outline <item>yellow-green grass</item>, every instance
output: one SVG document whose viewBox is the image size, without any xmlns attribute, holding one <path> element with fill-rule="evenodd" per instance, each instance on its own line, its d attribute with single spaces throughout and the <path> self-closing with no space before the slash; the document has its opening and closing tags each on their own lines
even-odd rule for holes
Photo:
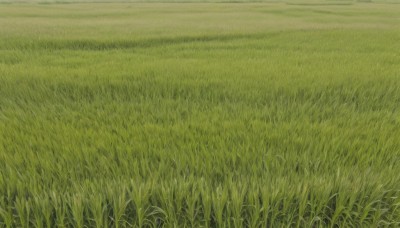
<svg viewBox="0 0 400 228">
<path fill-rule="evenodd" d="M 400 226 L 400 4 L 357 3 L 344 1 L 298 2 L 286 3 L 142 3 L 0 4 L 0 227 L 123 227 L 127 226 L 144 227 L 378 227 Z"/>
</svg>

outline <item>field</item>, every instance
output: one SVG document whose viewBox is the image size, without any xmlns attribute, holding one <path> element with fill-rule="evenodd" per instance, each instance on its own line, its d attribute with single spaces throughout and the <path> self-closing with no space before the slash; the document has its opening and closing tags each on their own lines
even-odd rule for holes
<svg viewBox="0 0 400 228">
<path fill-rule="evenodd" d="M 9 3 L 0 4 L 0 227 L 308 227 L 400 227 L 400 4 L 321 0 L 309 2 L 209 3 L 73 3 L 69 2 Z"/>
</svg>

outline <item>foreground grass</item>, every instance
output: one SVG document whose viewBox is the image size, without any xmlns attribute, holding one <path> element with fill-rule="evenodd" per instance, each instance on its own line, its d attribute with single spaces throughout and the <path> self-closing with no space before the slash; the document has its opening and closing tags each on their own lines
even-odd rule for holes
<svg viewBox="0 0 400 228">
<path fill-rule="evenodd" d="M 400 221 L 400 111 L 400 34 L 399 25 L 400 5 L 370 4 L 336 5 L 291 5 L 278 4 L 100 4 L 0 5 L 0 225 L 8 227 L 160 226 L 175 227 L 208 227 L 355 226 L 398 226 Z"/>
</svg>

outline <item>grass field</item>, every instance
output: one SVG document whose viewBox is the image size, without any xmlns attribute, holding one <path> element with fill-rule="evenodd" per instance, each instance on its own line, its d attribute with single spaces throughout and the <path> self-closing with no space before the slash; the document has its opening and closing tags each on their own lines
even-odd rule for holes
<svg viewBox="0 0 400 228">
<path fill-rule="evenodd" d="M 44 4 L 36 3 L 0 4 L 0 227 L 300 227 L 400 227 L 400 4 L 363 3 L 348 1 L 290 2 L 285 3 L 98 3 Z"/>
</svg>

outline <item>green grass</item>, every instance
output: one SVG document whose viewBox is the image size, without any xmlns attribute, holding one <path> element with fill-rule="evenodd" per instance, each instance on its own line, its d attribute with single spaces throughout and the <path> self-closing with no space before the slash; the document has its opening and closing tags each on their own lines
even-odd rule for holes
<svg viewBox="0 0 400 228">
<path fill-rule="evenodd" d="M 368 3 L 337 4 L 319 5 L 314 2 L 310 4 L 262 3 L 219 4 L 205 3 L 177 4 L 172 3 L 0 4 L 0 226 L 9 227 L 201 227 L 395 227 L 400 225 L 400 5 Z"/>
</svg>

